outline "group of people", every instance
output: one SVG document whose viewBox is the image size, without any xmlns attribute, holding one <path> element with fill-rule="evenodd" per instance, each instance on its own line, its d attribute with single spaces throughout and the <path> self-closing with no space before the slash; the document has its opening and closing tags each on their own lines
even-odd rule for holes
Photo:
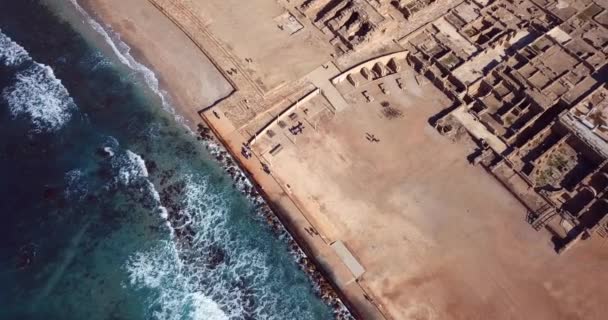
<svg viewBox="0 0 608 320">
<path fill-rule="evenodd" d="M 248 144 L 243 143 L 242 147 L 241 148 L 241 155 L 246 159 L 250 159 L 253 155 L 251 148 Z M 265 173 L 269 174 L 271 173 L 270 168 L 266 163 L 262 162 L 260 162 L 263 170 Z"/>
<path fill-rule="evenodd" d="M 290 132 L 294 135 L 296 135 L 302 133 L 304 128 L 303 124 L 301 121 L 297 121 L 299 122 L 294 126 L 289 129 Z"/>
<path fill-rule="evenodd" d="M 366 139 L 370 142 L 374 143 L 378 143 L 380 140 L 374 135 L 366 132 Z"/>
<path fill-rule="evenodd" d="M 241 154 L 247 159 L 251 158 L 252 156 L 252 152 L 250 148 L 247 144 L 243 144 L 241 151 Z"/>
<path fill-rule="evenodd" d="M 308 228 L 303 229 L 311 236 L 316 235 L 318 236 L 320 234 L 312 227 Z"/>
<path fill-rule="evenodd" d="M 238 72 L 238 70 L 237 69 L 233 67 L 234 68 L 232 68 L 228 70 L 226 70 L 226 73 L 230 75 L 237 74 Z"/>
</svg>

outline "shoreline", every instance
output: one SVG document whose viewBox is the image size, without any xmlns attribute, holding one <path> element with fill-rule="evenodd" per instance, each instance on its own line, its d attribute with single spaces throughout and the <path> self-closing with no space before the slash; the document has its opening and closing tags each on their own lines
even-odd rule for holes
<svg viewBox="0 0 608 320">
<path fill-rule="evenodd" d="M 192 132 L 196 132 L 196 123 L 203 121 L 194 109 L 210 105 L 231 95 L 235 90 L 209 59 L 190 39 L 184 40 L 182 31 L 177 28 L 171 30 L 175 25 L 170 21 L 160 20 L 166 16 L 146 0 L 123 2 L 119 1 L 73 0 L 85 12 L 92 21 L 98 24 L 109 37 L 105 41 L 110 41 L 112 46 L 121 48 L 115 49 L 113 53 L 121 55 L 120 60 L 130 68 L 141 74 L 163 102 L 163 107 L 182 119 Z M 120 5 L 124 6 L 123 10 L 138 14 L 132 23 L 127 14 L 119 16 L 108 10 L 121 10 Z M 171 48 L 160 46 L 153 41 L 157 37 Z M 150 77 L 157 83 L 150 84 Z M 175 46 L 183 50 L 171 50 Z M 143 30 L 153 27 L 157 30 Z M 125 63 L 124 58 L 130 63 Z M 127 48 L 122 47 L 123 43 Z"/>
<path fill-rule="evenodd" d="M 231 149 L 225 147 L 221 139 L 211 126 L 199 126 L 198 134 L 208 151 L 221 166 L 234 182 L 235 187 L 250 200 L 256 209 L 256 213 L 265 219 L 274 235 L 288 246 L 288 250 L 300 268 L 310 280 L 318 297 L 332 309 L 336 319 L 348 319 L 352 316 L 358 319 L 353 311 L 348 307 L 340 293 L 329 280 L 322 267 L 311 256 L 303 240 L 290 231 L 288 224 L 277 213 L 278 209 L 271 202 L 261 186 L 251 177 L 251 173 L 242 165 Z"/>
<path fill-rule="evenodd" d="M 578 314 L 584 318 L 601 317 L 603 291 L 599 284 L 602 263 L 601 248 L 605 239 L 595 237 L 565 258 L 555 255 L 555 241 L 564 235 L 552 233 L 551 243 L 544 234 L 530 230 L 530 221 L 517 221 L 514 216 L 529 216 L 527 211 L 508 189 L 483 169 L 470 163 L 470 154 L 478 145 L 463 137 L 446 137 L 428 122 L 453 109 L 452 93 L 444 83 L 425 81 L 444 71 L 425 73 L 438 61 L 427 61 L 428 48 L 418 51 L 418 33 L 399 39 L 392 31 L 385 34 L 412 59 L 394 62 L 394 67 L 378 62 L 378 78 L 355 74 L 355 81 L 331 84 L 336 77 L 356 68 L 359 59 L 367 58 L 360 66 L 371 66 L 371 60 L 381 61 L 381 41 L 370 41 L 365 47 L 380 52 L 356 51 L 356 56 L 342 55 L 328 57 L 322 47 L 308 53 L 308 44 L 328 45 L 324 24 L 314 24 L 313 10 L 302 12 L 291 2 L 262 0 L 246 3 L 221 1 L 133 0 L 125 4 L 118 0 L 78 0 L 105 8 L 103 23 L 117 30 L 159 77 L 163 93 L 171 98 L 175 118 L 200 138 L 240 191 L 255 205 L 259 201 L 265 206 L 253 213 L 263 226 L 264 218 L 313 281 L 318 273 L 357 319 L 398 319 L 414 317 L 473 318 L 479 313 L 508 318 L 525 312 L 540 318 Z M 200 60 L 209 61 L 218 82 L 229 82 L 234 91 L 211 101 L 196 100 L 196 95 L 213 94 L 204 86 L 192 86 L 206 74 L 200 70 L 186 77 L 175 76 Z M 306 86 L 339 90 L 333 98 L 345 98 L 349 107 L 327 95 L 298 109 L 283 109 L 291 120 L 273 122 L 276 111 L 288 104 L 298 106 Z M 283 10 L 288 10 L 304 29 L 294 36 L 274 24 Z M 274 130 L 252 149 L 243 148 L 263 125 Z M 554 295 L 565 288 L 579 292 L 587 307 L 580 310 L 573 299 Z M 388 104 L 402 110 L 405 116 L 399 121 L 377 111 Z M 442 17 L 424 17 L 431 27 L 452 13 L 435 4 L 434 11 Z M 383 138 L 380 148 L 368 145 L 362 137 L 371 133 Z M 547 226 L 566 233 L 571 226 L 553 218 Z M 582 156 L 583 162 L 573 159 L 575 167 L 592 169 L 596 162 Z M 180 45 L 167 45 L 167 32 L 183 38 Z M 297 147 L 293 136 L 302 133 L 300 120 L 313 129 L 298 138 Z M 339 240 L 353 256 L 345 258 L 334 244 Z M 576 262 L 582 259 L 595 267 L 587 270 Z M 199 55 L 183 58 L 183 52 L 190 49 Z M 563 145 L 569 153 L 578 150 L 578 145 Z M 364 271 L 359 271 L 348 258 L 353 258 Z M 303 38 L 317 36 L 322 36 L 309 43 Z M 171 51 L 160 59 L 159 50 Z M 511 299 L 486 299 L 506 295 Z M 149 17 L 142 17 L 140 12 L 148 10 Z M 478 81 L 493 80 L 493 74 Z M 474 99 L 476 92 L 463 98 Z M 482 10 L 486 5 L 472 4 Z M 464 61 L 476 59 L 469 54 Z M 188 88 L 196 88 L 194 97 Z M 137 38 L 138 30 L 145 35 Z"/>
<path fill-rule="evenodd" d="M 331 308 L 335 319 L 362 318 L 354 306 L 339 289 L 337 284 L 332 281 L 326 266 L 319 262 L 306 240 L 293 230 L 294 226 L 281 213 L 263 187 L 253 174 L 241 160 L 211 121 L 204 115 L 202 111 L 219 102 L 232 97 L 237 91 L 229 79 L 223 78 L 231 84 L 232 88 L 227 95 L 211 99 L 211 103 L 197 110 L 192 110 L 185 107 L 187 98 L 182 98 L 178 91 L 183 91 L 179 82 L 167 81 L 167 73 L 157 69 L 158 66 L 147 57 L 145 45 L 141 46 L 133 43 L 131 39 L 112 24 L 112 20 L 105 15 L 99 13 L 94 0 L 78 0 L 77 4 L 96 22 L 102 25 L 103 29 L 108 33 L 107 27 L 111 26 L 111 32 L 119 37 L 129 48 L 129 54 L 135 61 L 151 71 L 156 76 L 158 83 L 158 93 L 161 99 L 169 101 L 170 109 L 178 121 L 192 132 L 233 181 L 236 188 L 251 201 L 256 208 L 256 213 L 265 219 L 274 235 L 286 244 L 288 249 L 294 260 L 310 280 L 318 297 Z M 217 65 L 208 57 L 211 64 L 223 76 Z M 154 9 L 166 17 L 155 5 Z M 181 28 L 174 24 L 181 32 Z M 203 50 L 202 54 L 207 55 Z"/>
</svg>

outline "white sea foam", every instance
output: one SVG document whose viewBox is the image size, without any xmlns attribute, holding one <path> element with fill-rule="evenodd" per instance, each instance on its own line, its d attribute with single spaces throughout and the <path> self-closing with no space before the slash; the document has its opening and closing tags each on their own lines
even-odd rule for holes
<svg viewBox="0 0 608 320">
<path fill-rule="evenodd" d="M 117 179 L 120 184 L 125 185 L 129 185 L 135 182 L 137 182 L 148 177 L 148 172 L 144 160 L 140 156 L 133 152 L 128 149 L 123 156 L 117 157 L 113 157 L 113 166 L 118 169 Z M 158 195 L 157 191 L 155 195 Z"/>
<path fill-rule="evenodd" d="M 92 54 L 87 63 L 88 64 L 92 65 L 91 70 L 94 71 L 100 68 L 105 68 L 111 66 L 111 62 L 103 55 L 104 54 L 98 51 L 97 51 L 93 54 Z"/>
<path fill-rule="evenodd" d="M 88 191 L 87 185 L 84 181 L 83 176 L 83 172 L 79 169 L 75 169 L 70 171 L 65 174 L 65 178 L 67 186 L 65 190 L 65 194 L 68 198 L 81 200 L 87 195 Z"/>
<path fill-rule="evenodd" d="M 214 301 L 210 299 L 199 293 L 196 293 L 191 296 L 192 306 L 191 310 L 189 314 L 190 318 L 193 319 L 221 320 L 229 319 L 226 315 Z"/>
<path fill-rule="evenodd" d="M 148 180 L 146 184 L 150 193 L 157 204 L 160 204 L 160 196 L 153 183 Z"/>
<path fill-rule="evenodd" d="M 3 34 L 0 28 L 0 63 L 9 66 L 17 66 L 30 59 L 29 55 L 25 49 L 7 36 Z"/>
<path fill-rule="evenodd" d="M 112 166 L 117 172 L 114 182 L 124 186 L 135 186 L 139 187 L 139 191 L 151 197 L 159 211 L 160 214 L 166 213 L 166 208 L 162 207 L 160 196 L 153 183 L 149 179 L 149 174 L 145 162 L 141 156 L 135 153 L 130 150 L 126 150 L 124 154 L 112 158 Z"/>
<path fill-rule="evenodd" d="M 25 117 L 29 119 L 33 126 L 33 131 L 38 132 L 54 131 L 62 127 L 66 122 L 70 120 L 73 111 L 76 107 L 66 88 L 62 84 L 55 76 L 52 69 L 48 66 L 37 63 L 34 63 L 25 69 L 18 72 L 15 76 L 15 80 L 12 86 L 5 88 L 2 92 L 2 97 L 7 103 L 9 107 L 9 113 L 14 118 Z"/>
<path fill-rule="evenodd" d="M 110 157 L 113 157 L 115 153 L 114 152 L 112 148 L 110 147 L 104 147 L 103 149 L 106 154 Z"/>
<path fill-rule="evenodd" d="M 199 291 L 195 289 L 191 279 L 187 275 L 186 268 L 178 257 L 178 252 L 173 241 L 160 241 L 156 247 L 146 252 L 140 252 L 133 255 L 129 260 L 126 266 L 128 271 L 130 284 L 135 287 L 157 290 L 159 294 L 153 303 L 153 318 L 171 320 L 175 319 L 210 320 L 228 320 L 228 316 L 222 311 L 219 305 Z"/>
<path fill-rule="evenodd" d="M 152 249 L 132 255 L 126 265 L 131 285 L 140 289 L 155 289 L 158 293 L 158 298 L 154 303 L 155 312 L 154 317 L 158 319 L 176 319 L 184 317 L 188 319 L 242 319 L 247 315 L 257 319 L 279 319 L 312 318 L 302 310 L 288 310 L 280 309 L 281 301 L 290 297 L 281 296 L 280 292 L 269 287 L 271 276 L 268 264 L 268 255 L 257 247 L 249 245 L 246 239 L 235 237 L 230 230 L 227 196 L 212 189 L 206 178 L 190 174 L 185 180 L 185 187 L 180 193 L 183 197 L 181 214 L 185 216 L 189 227 L 195 232 L 191 249 L 179 247 L 179 239 L 161 241 Z M 214 250 L 220 250 L 226 255 L 225 259 L 211 267 L 207 267 L 209 257 L 213 255 Z M 169 227 L 173 230 L 184 227 L 183 222 L 176 226 L 167 221 Z M 189 257 L 187 264 L 179 258 L 182 253 Z M 254 303 L 247 307 L 247 299 L 254 299 Z M 169 214 L 160 216 L 166 219 Z"/>
<path fill-rule="evenodd" d="M 127 266 L 129 273 L 129 280 L 132 285 L 140 285 L 149 288 L 157 288 L 164 284 L 164 282 L 170 281 L 172 276 L 179 273 L 179 271 L 182 267 L 180 260 L 168 241 L 161 241 L 157 247 L 149 252 L 139 252 L 130 257 Z M 152 252 L 158 255 L 157 257 L 151 254 Z"/>
<path fill-rule="evenodd" d="M 52 69 L 48 66 L 34 62 L 26 68 L 15 75 L 15 81 L 12 86 L 5 88 L 2 92 L 2 99 L 6 101 L 9 107 L 9 112 L 13 118 L 26 117 L 32 122 L 34 132 L 43 132 L 54 131 L 62 127 L 71 117 L 75 105 L 67 90 L 55 76 Z M 27 51 L 0 31 L 0 62 L 10 66 L 18 66 L 31 59 Z"/>
<path fill-rule="evenodd" d="M 165 206 L 160 206 L 159 209 L 159 214 L 162 219 L 167 220 L 169 216 L 168 215 L 168 211 Z"/>
</svg>

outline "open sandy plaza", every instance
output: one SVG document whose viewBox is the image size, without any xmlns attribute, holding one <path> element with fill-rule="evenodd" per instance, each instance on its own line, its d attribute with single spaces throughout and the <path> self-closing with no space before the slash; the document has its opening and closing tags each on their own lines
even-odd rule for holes
<svg viewBox="0 0 608 320">
<path fill-rule="evenodd" d="M 440 1 L 433 1 L 401 22 L 404 7 L 389 6 L 388 1 L 343 1 L 351 4 L 323 7 L 329 1 L 221 0 L 86 0 L 96 13 L 134 48 L 142 59 L 156 70 L 162 83 L 176 102 L 176 107 L 194 129 L 204 119 L 258 185 L 293 235 L 321 267 L 356 316 L 366 319 L 603 319 L 608 316 L 608 272 L 608 241 L 595 226 L 603 224 L 605 213 L 589 227 L 584 213 L 569 220 L 556 213 L 536 230 L 530 224 L 531 204 L 520 201 L 524 192 L 536 195 L 537 186 L 515 189 L 495 175 L 503 168 L 519 172 L 509 148 L 523 151 L 530 141 L 519 144 L 489 128 L 487 114 L 504 112 L 491 109 L 477 120 L 453 125 L 455 133 L 446 136 L 434 127 L 434 120 L 471 103 L 466 99 L 473 89 L 460 91 L 449 66 L 463 53 L 451 47 L 443 58 L 430 58 L 430 66 L 414 55 L 414 46 L 428 58 L 435 47 L 418 44 L 425 37 L 415 34 L 441 18 Z M 509 160 L 506 165 L 472 164 L 471 156 L 480 150 L 479 136 L 491 144 L 480 152 Z M 577 246 L 561 252 L 556 246 L 555 236 L 562 235 Z M 469 45 L 467 52 L 499 50 L 480 40 Z M 608 11 L 597 5 L 594 23 L 600 28 Z M 453 72 L 471 78 L 489 71 L 481 69 Z M 469 40 L 451 27 L 446 31 L 461 44 Z M 580 79 L 574 87 L 590 86 L 589 92 L 602 87 Z M 488 86 L 480 76 L 470 87 L 478 91 Z M 583 1 L 575 9 L 586 12 L 595 4 Z M 466 6 L 459 11 L 470 18 L 476 11 Z M 454 1 L 455 5 L 483 6 L 474 2 Z M 367 23 L 373 27 L 350 31 L 346 29 Z M 559 14 L 554 17 L 566 24 L 571 18 Z M 437 27 L 427 37 L 440 40 Z M 544 117 L 533 115 L 524 120 L 533 122 Z M 498 92 L 498 82 L 487 81 Z M 446 25 L 449 16 L 434 25 Z M 602 79 L 593 70 L 588 77 Z M 545 12 L 555 9 L 546 1 Z M 594 196 L 602 201 L 603 190 Z M 529 95 L 536 100 L 541 91 Z M 583 64 L 591 69 L 591 59 Z M 587 229 L 571 227 L 579 223 Z M 523 125 L 510 131 L 534 126 Z M 360 14 L 348 17 L 354 9 Z M 366 18 L 361 22 L 346 20 Z"/>
<path fill-rule="evenodd" d="M 358 104 L 299 138 L 296 143 L 284 149 L 273 161 L 272 170 L 304 212 L 328 244 L 341 239 L 366 269 L 359 282 L 393 319 L 600 319 L 606 310 L 601 300 L 608 292 L 599 279 L 606 279 L 602 271 L 607 265 L 607 255 L 602 242 L 587 243 L 561 256 L 556 255 L 547 234 L 534 231 L 525 220 L 526 210 L 505 188 L 482 168 L 473 166 L 467 162 L 467 149 L 440 136 L 426 121 L 443 107 L 439 94 L 429 84 L 421 88 L 409 87 L 419 95 L 404 94 L 395 105 L 404 112 L 402 118 L 388 120 L 381 113 L 380 104 Z M 365 132 L 373 133 L 380 141 L 376 144 L 365 139 Z"/>
<path fill-rule="evenodd" d="M 534 231 L 525 220 L 527 211 L 502 185 L 482 168 L 468 163 L 467 156 L 474 148 L 465 135 L 456 143 L 444 138 L 428 124 L 428 120 L 446 106 L 447 100 L 429 84 L 417 86 L 412 69 L 403 74 L 407 90 L 399 92 L 393 87 L 389 102 L 403 113 L 399 118 L 389 119 L 383 115 L 380 101 L 373 103 L 360 102 L 318 126 L 317 130 L 309 129 L 272 159 L 273 174 L 299 206 L 326 242 L 343 241 L 366 270 L 358 281 L 389 316 L 395 319 L 600 319 L 606 310 L 602 301 L 608 292 L 599 279 L 607 279 L 602 270 L 607 267 L 604 240 L 586 243 L 560 257 L 555 253 L 547 233 Z M 376 143 L 366 140 L 366 133 L 371 133 L 381 141 Z"/>
</svg>

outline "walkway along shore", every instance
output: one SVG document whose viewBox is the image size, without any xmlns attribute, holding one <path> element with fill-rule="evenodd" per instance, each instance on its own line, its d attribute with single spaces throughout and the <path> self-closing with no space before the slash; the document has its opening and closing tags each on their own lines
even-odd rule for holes
<svg viewBox="0 0 608 320">
<path fill-rule="evenodd" d="M 258 183 L 260 179 L 253 175 L 267 174 L 263 172 L 253 172 L 248 169 L 234 150 L 228 147 L 228 143 L 220 137 L 216 129 L 205 116 L 201 116 L 209 127 L 199 125 L 198 133 L 203 141 L 209 143 L 208 148 L 217 161 L 221 163 L 227 172 L 238 186 L 242 179 L 246 179 L 252 184 L 251 188 L 241 187 L 240 191 L 247 195 L 256 205 L 263 207 L 258 212 L 263 215 L 266 221 L 280 237 L 283 230 L 289 234 L 287 241 L 290 250 L 303 270 L 315 285 L 317 293 L 333 310 L 336 319 L 348 319 L 352 317 L 356 319 L 365 319 L 349 301 L 348 296 L 344 295 L 337 284 L 331 280 L 332 271 L 329 260 L 319 254 L 320 248 L 315 248 L 315 244 L 310 245 L 310 235 L 296 230 L 313 228 L 310 224 L 304 223 L 300 220 L 291 216 L 287 210 L 298 210 L 292 201 L 292 207 L 286 207 L 284 203 L 274 203 L 268 192 Z M 214 148 L 215 143 L 223 147 Z"/>
<path fill-rule="evenodd" d="M 241 148 L 248 140 L 238 132 L 226 118 L 222 116 L 218 117 L 212 112 L 220 107 L 243 99 L 256 100 L 262 98 L 257 87 L 250 88 L 251 81 L 243 78 L 244 72 L 239 72 L 240 76 L 230 78 L 223 73 L 223 69 L 230 69 L 234 62 L 221 47 L 220 43 L 214 38 L 206 39 L 209 35 L 208 31 L 193 34 L 166 8 L 161 5 L 166 1 L 169 8 L 176 5 L 171 1 L 147 0 L 182 31 L 201 51 L 228 80 L 235 90 L 228 96 L 215 103 L 213 108 L 208 108 L 198 111 L 195 115 L 193 110 L 178 110 L 189 114 L 182 114 L 195 122 L 202 119 L 212 132 L 215 138 L 225 147 L 240 169 L 254 185 L 276 216 L 308 257 L 306 261 L 299 261 L 313 280 L 321 286 L 321 296 L 331 288 L 324 287 L 323 283 L 329 284 L 356 319 L 389 319 L 388 315 L 382 311 L 382 306 L 378 304 L 354 278 L 350 271 L 331 246 L 318 235 L 312 235 L 305 230 L 314 229 L 304 213 L 281 184 L 263 170 L 260 160 L 256 154 L 251 158 L 247 159 L 240 154 Z M 196 23 L 197 31 L 203 27 Z M 190 18 L 185 20 L 193 23 Z M 315 274 L 319 272 L 322 276 Z"/>
</svg>

